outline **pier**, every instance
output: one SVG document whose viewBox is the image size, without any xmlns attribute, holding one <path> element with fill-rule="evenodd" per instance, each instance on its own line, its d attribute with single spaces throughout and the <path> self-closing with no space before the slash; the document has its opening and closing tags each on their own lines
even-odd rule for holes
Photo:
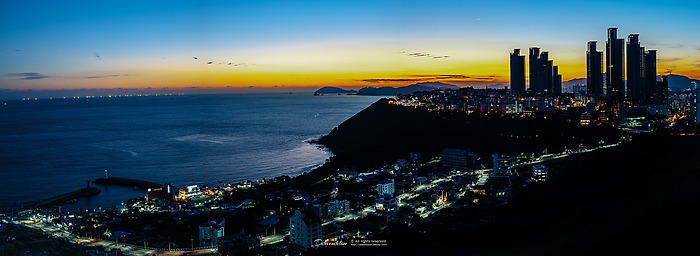
<svg viewBox="0 0 700 256">
<path fill-rule="evenodd" d="M 79 190 L 60 195 L 52 197 L 48 199 L 39 202 L 35 204 L 36 207 L 43 208 L 50 207 L 64 202 L 82 197 L 87 197 L 95 195 L 101 192 L 101 190 L 97 188 L 91 187 L 83 188 Z"/>
<path fill-rule="evenodd" d="M 145 189 L 154 188 L 160 188 L 164 185 L 152 182 L 128 178 L 110 177 L 107 178 L 100 178 L 96 179 L 93 183 L 103 185 L 120 185 L 124 186 L 137 187 Z"/>
<path fill-rule="evenodd" d="M 71 192 L 55 196 L 44 200 L 33 202 L 23 204 L 16 207 L 6 207 L 8 208 L 3 210 L 7 211 L 12 210 L 22 211 L 29 210 L 35 208 L 46 208 L 51 207 L 75 199 L 82 197 L 89 197 L 97 194 L 101 192 L 101 190 L 97 188 L 91 187 L 87 187 Z"/>
</svg>

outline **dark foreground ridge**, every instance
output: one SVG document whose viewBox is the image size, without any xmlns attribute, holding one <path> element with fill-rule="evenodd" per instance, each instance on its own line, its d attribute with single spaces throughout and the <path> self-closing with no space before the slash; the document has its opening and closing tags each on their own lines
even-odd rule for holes
<svg viewBox="0 0 700 256">
<path fill-rule="evenodd" d="M 643 136 L 621 146 L 544 162 L 555 171 L 552 179 L 544 184 L 531 184 L 515 195 L 511 204 L 497 207 L 482 207 L 478 204 L 461 208 L 449 208 L 410 227 L 389 227 L 375 239 L 386 239 L 389 246 L 384 250 L 351 248 L 347 251 L 328 249 L 319 250 L 318 255 L 329 253 L 336 255 L 378 254 L 383 255 L 632 255 L 676 255 L 694 249 L 694 236 L 686 233 L 700 227 L 700 221 L 689 208 L 700 203 L 700 171 L 696 162 L 700 151 L 700 136 L 674 136 L 653 134 Z M 529 166 L 525 166 L 519 171 L 526 171 Z"/>
<path fill-rule="evenodd" d="M 376 165 L 393 161 L 398 158 L 405 157 L 411 152 L 420 152 L 426 155 L 438 155 L 441 150 L 447 147 L 469 149 L 480 153 L 482 158 L 494 153 L 509 155 L 524 153 L 541 153 L 545 150 L 552 152 L 560 152 L 567 148 L 577 148 L 582 145 L 589 147 L 598 145 L 601 141 L 608 145 L 615 142 L 620 138 L 621 132 L 611 127 L 584 127 L 554 118 L 547 119 L 537 118 L 513 118 L 494 115 L 476 114 L 468 114 L 449 111 L 430 111 L 390 104 L 390 99 L 382 99 L 347 120 L 317 142 L 324 145 L 341 158 L 354 159 L 372 165 Z"/>
</svg>

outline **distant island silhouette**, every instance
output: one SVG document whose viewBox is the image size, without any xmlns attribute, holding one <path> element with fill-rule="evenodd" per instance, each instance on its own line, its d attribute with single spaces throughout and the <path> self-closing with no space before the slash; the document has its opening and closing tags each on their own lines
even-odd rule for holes
<svg viewBox="0 0 700 256">
<path fill-rule="evenodd" d="M 314 95 L 333 94 L 354 94 L 358 92 L 354 90 L 347 90 L 342 88 L 336 87 L 327 86 L 321 88 L 316 91 L 315 91 Z"/>
<path fill-rule="evenodd" d="M 314 92 L 314 95 L 335 94 L 352 94 L 374 96 L 394 96 L 400 94 L 411 94 L 415 92 L 452 89 L 456 90 L 460 88 L 458 86 L 450 84 L 438 82 L 423 82 L 400 87 L 366 87 L 362 88 L 358 91 L 329 86 L 323 87 Z"/>
</svg>

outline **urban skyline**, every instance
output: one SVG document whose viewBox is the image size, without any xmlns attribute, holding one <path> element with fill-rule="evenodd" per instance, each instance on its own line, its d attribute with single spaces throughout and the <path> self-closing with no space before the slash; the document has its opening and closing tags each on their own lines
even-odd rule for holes
<svg viewBox="0 0 700 256">
<path fill-rule="evenodd" d="M 602 72 L 603 62 L 603 53 L 597 50 L 597 41 L 588 41 L 586 55 L 586 87 L 585 94 L 597 98 L 605 96 L 614 103 L 619 103 L 625 100 L 635 105 L 644 105 L 651 104 L 664 105 L 668 103 L 668 93 L 669 87 L 666 75 L 662 75 L 659 81 L 657 66 L 657 55 L 656 50 L 647 50 L 640 45 L 639 34 L 629 34 L 625 49 L 625 40 L 617 35 L 618 28 L 607 28 L 608 39 L 606 43 L 605 61 L 606 73 Z M 510 56 L 511 88 L 514 93 L 523 95 L 527 92 L 546 95 L 557 95 L 562 93 L 562 81 L 558 66 L 553 65 L 553 60 L 549 60 L 547 51 L 540 52 L 538 47 L 530 47 L 528 56 L 529 70 L 528 88 L 525 90 L 525 65 L 524 56 L 520 56 L 520 49 L 514 49 Z"/>
<path fill-rule="evenodd" d="M 502 59 L 503 53 L 512 49 L 535 46 L 550 52 L 549 58 L 556 60 L 563 80 L 586 77 L 585 41 L 605 42 L 600 28 L 619 27 L 621 35 L 639 33 L 646 48 L 660 50 L 658 71 L 700 78 L 698 34 L 688 33 L 699 23 L 689 17 L 700 8 L 697 2 L 687 1 L 665 2 L 645 1 L 641 2 L 521 3 L 508 1 L 469 3 L 450 1 L 431 2 L 409 1 L 357 2 L 304 2 L 225 3 L 213 2 L 87 3 L 78 1 L 65 3 L 3 3 L 1 31 L 6 39 L 0 42 L 0 89 L 36 89 L 205 87 L 344 86 L 399 86 L 414 82 L 437 81 L 465 85 L 509 84 L 509 64 Z M 583 11 L 593 9 L 604 19 L 586 21 Z M 536 10 L 543 17 L 521 22 L 522 18 Z"/>
<path fill-rule="evenodd" d="M 0 255 L 387 255 L 485 255 L 655 254 L 674 255 L 691 251 L 693 237 L 685 235 L 685 228 L 698 222 L 687 208 L 697 203 L 700 192 L 697 158 L 700 152 L 700 42 L 695 14 L 700 8 L 700 1 L 479 1 L 219 1 L 53 1 L 29 2 L 0 3 L 0 119 L 0 175 Z"/>
</svg>

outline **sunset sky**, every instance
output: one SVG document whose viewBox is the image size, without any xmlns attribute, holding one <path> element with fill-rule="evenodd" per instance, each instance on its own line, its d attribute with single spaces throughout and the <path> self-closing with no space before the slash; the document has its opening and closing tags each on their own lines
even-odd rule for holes
<svg viewBox="0 0 700 256">
<path fill-rule="evenodd" d="M 642 46 L 658 50 L 658 73 L 670 72 L 700 79 L 700 1 L 585 1 L 573 3 L 569 1 L 403 1 L 3 1 L 0 6 L 0 89 L 44 89 L 202 87 L 347 86 L 400 86 L 422 81 L 440 81 L 463 85 L 507 84 L 509 79 L 508 53 L 519 47 L 525 55 L 528 47 L 537 46 L 548 52 L 565 80 L 585 77 L 585 53 L 587 40 L 597 40 L 603 52 L 607 27 L 618 27 L 619 37 L 626 37 L 631 33 L 639 33 Z"/>
</svg>

